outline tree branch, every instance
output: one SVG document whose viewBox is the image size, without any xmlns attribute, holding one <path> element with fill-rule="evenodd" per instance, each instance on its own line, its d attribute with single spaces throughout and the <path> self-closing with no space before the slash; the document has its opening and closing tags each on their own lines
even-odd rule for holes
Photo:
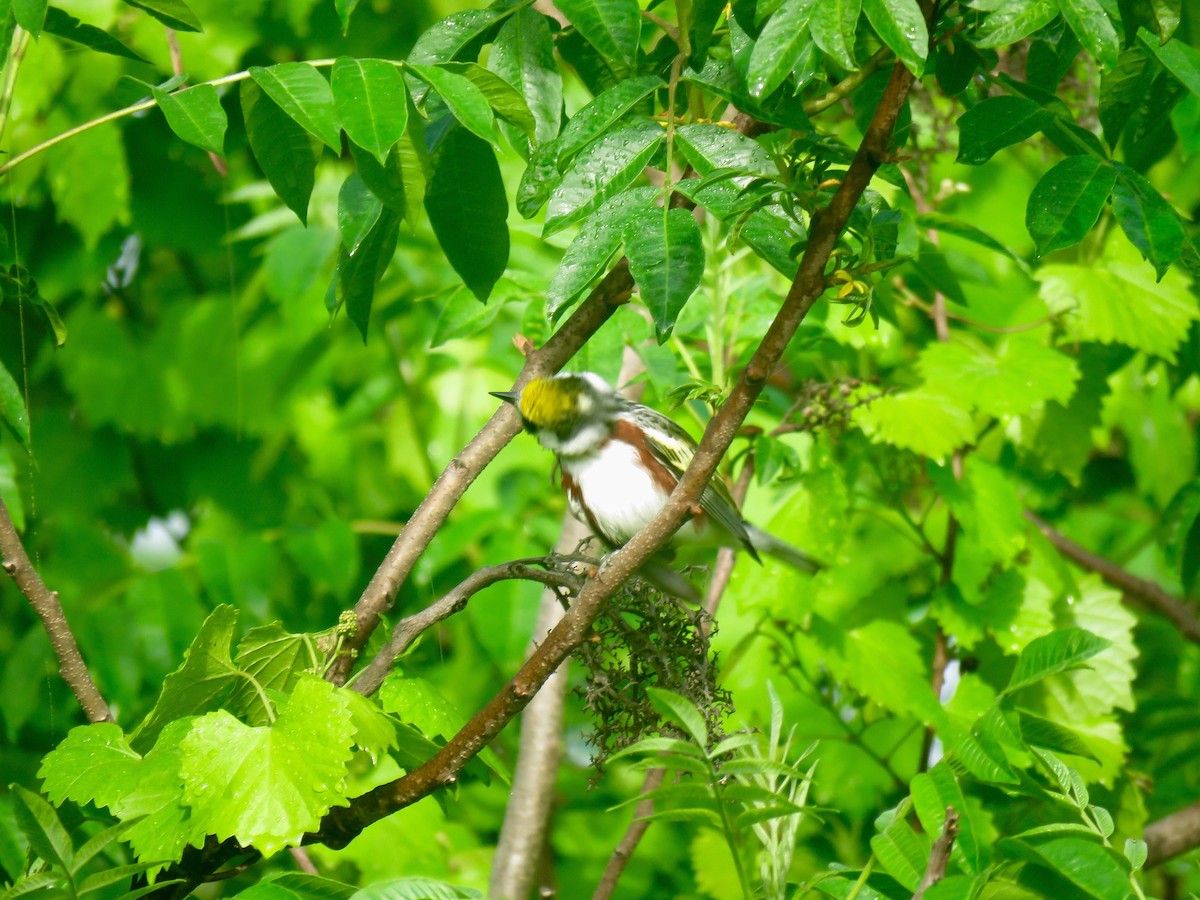
<svg viewBox="0 0 1200 900">
<path fill-rule="evenodd" d="M 1184 637 L 1193 642 L 1200 643 L 1200 619 L 1189 605 L 1168 593 L 1156 583 L 1131 574 L 1114 563 L 1073 542 L 1035 514 L 1027 510 L 1024 514 L 1026 519 L 1035 525 L 1059 552 L 1086 570 L 1096 573 L 1107 583 L 1120 590 L 1129 598 L 1137 601 L 1162 615 L 1174 623 Z"/>
<path fill-rule="evenodd" d="M 87 669 L 56 593 L 47 588 L 26 553 L 6 504 L 0 498 L 0 564 L 30 604 L 40 619 L 49 637 L 58 662 L 60 675 L 70 688 L 90 722 L 114 721 L 114 717 Z"/>
<path fill-rule="evenodd" d="M 1143 837 L 1147 844 L 1147 853 L 1146 868 L 1153 868 L 1177 856 L 1200 846 L 1200 799 L 1188 806 L 1147 825 Z"/>
<path fill-rule="evenodd" d="M 582 582 L 579 576 L 554 568 L 540 568 L 553 565 L 553 557 L 539 558 L 522 559 L 482 568 L 465 579 L 451 591 L 427 607 L 401 620 L 396 626 L 389 642 L 372 660 L 353 683 L 353 689 L 365 696 L 373 694 L 380 686 L 397 658 L 405 652 L 419 636 L 431 627 L 462 610 L 474 594 L 498 582 L 506 580 L 531 580 L 543 584 L 558 597 L 562 597 L 561 591 L 575 592 Z"/>
<path fill-rule="evenodd" d="M 945 808 L 945 819 L 942 832 L 932 845 L 928 865 L 923 878 L 913 896 L 913 900 L 922 900 L 927 889 L 944 878 L 954 841 L 958 833 L 959 815 L 951 805 Z"/>
<path fill-rule="evenodd" d="M 608 900 L 613 894 L 618 882 L 640 841 L 651 823 L 648 817 L 654 813 L 654 799 L 645 796 L 635 807 L 632 821 L 611 855 L 593 894 L 592 900 Z M 666 769 L 661 767 L 649 770 L 645 775 L 641 789 L 643 795 L 657 790 L 665 779 Z"/>
</svg>

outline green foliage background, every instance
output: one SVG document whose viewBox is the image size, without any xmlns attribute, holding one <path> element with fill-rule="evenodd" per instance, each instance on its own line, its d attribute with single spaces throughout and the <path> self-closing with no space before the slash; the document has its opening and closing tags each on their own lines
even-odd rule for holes
<svg viewBox="0 0 1200 900">
<path fill-rule="evenodd" d="M 1200 352 L 1193 216 L 1200 203 L 1199 19 L 1185 9 L 1170 67 L 1155 39 L 1099 34 L 1083 56 L 1060 19 L 1014 50 L 956 4 L 981 39 L 956 51 L 983 59 L 996 45 L 1015 71 L 1061 68 L 1057 102 L 1022 82 L 953 86 L 958 64 L 943 44 L 899 127 L 906 133 L 842 258 L 851 306 L 818 302 L 734 449 L 733 473 L 754 453 L 747 517 L 831 564 L 815 578 L 741 560 L 720 610 L 716 645 L 736 709 L 727 729 L 769 727 L 772 684 L 798 749 L 816 741 L 810 802 L 826 810 L 801 823 L 791 880 L 808 886 L 834 861 L 857 870 L 875 858 L 874 895 L 902 896 L 922 869 L 940 814 L 951 795 L 966 820 L 945 895 L 1016 896 L 1125 896 L 1129 873 L 1090 890 L 1082 873 L 1110 869 L 1146 824 L 1200 797 L 1200 649 L 1168 621 L 1064 560 L 1023 511 L 1196 607 L 1200 561 Z M 378 290 L 339 289 L 346 309 L 331 318 L 327 306 L 345 232 L 338 196 L 352 167 L 367 181 L 372 147 L 322 155 L 310 196 L 266 182 L 239 112 L 255 101 L 250 81 L 223 91 L 225 175 L 155 109 L 69 139 L 13 169 L 4 185 L 4 264 L 24 267 L 61 318 L 67 341 L 58 348 L 52 319 L 8 289 L 0 302 L 0 360 L 29 415 L 26 441 L 12 414 L 0 439 L 0 489 L 47 584 L 60 593 L 85 658 L 128 735 L 216 608 L 229 603 L 231 634 L 280 622 L 286 632 L 326 632 L 353 601 L 438 473 L 488 418 L 522 362 L 513 335 L 541 343 L 585 287 L 554 273 L 590 210 L 551 208 L 529 220 L 514 208 L 532 139 L 510 120 L 452 112 L 498 142 L 510 254 L 482 242 L 468 263 L 439 248 L 437 212 L 411 211 Z M 710 213 L 677 268 L 700 286 L 693 297 L 648 288 L 607 322 L 570 365 L 615 379 L 625 346 L 641 356 L 648 401 L 697 433 L 748 357 L 786 294 L 798 232 L 770 232 L 765 263 L 748 224 Z M 405 59 L 422 32 L 468 3 L 379 0 L 356 9 L 345 37 L 333 2 L 190 2 L 205 31 L 176 34 L 190 84 L 282 62 L 339 57 Z M 161 21 L 112 0 L 77 0 L 61 9 L 119 36 L 149 63 L 98 54 L 46 34 L 25 49 L 2 138 L 9 156 L 145 95 L 173 69 Z M 418 874 L 484 890 L 504 807 L 516 728 L 451 796 L 430 797 L 372 826 L 345 850 L 312 849 L 322 873 L 357 885 Z M 429 740 L 441 741 L 489 698 L 525 658 L 541 587 L 503 581 L 403 657 L 382 706 Z M 483 565 L 545 553 L 557 540 L 564 505 L 543 451 L 520 437 L 479 478 L 402 588 L 396 610 L 418 610 Z M 83 721 L 28 604 L 7 580 L 0 584 L 0 768 L 4 781 L 39 791 L 41 759 Z M 630 817 L 606 810 L 637 795 L 641 773 L 615 762 L 591 792 L 587 716 L 572 699 L 550 848 L 560 897 L 587 896 Z M 735 896 L 728 849 L 706 825 L 666 821 L 651 828 L 621 883 L 629 897 Z M 886 67 L 820 118 L 824 144 L 797 147 L 768 137 L 742 172 L 785 180 L 808 213 L 858 140 L 886 80 Z M 721 184 L 716 125 L 725 107 L 709 93 L 671 146 L 704 179 L 685 188 L 712 213 Z M 301 733 L 287 758 L 348 773 L 349 795 L 413 766 L 362 737 L 354 759 L 322 758 L 320 739 Z M 869 2 L 847 48 L 823 32 L 808 100 L 838 71 L 838 47 L 861 63 L 881 45 L 915 52 L 888 30 L 887 3 Z M 791 101 L 793 67 L 769 67 L 769 43 L 789 33 L 792 1 L 758 4 L 762 109 Z M 576 49 L 562 87 L 571 114 L 623 71 L 619 45 L 596 76 Z M 27 848 L 14 792 L 0 793 L 0 882 L 19 875 Z M 1105 639 L 1058 668 L 1038 665 L 1038 639 L 1079 628 Z M 1200 889 L 1195 851 L 1145 879 L 1149 894 Z M 630 180 L 662 152 L 641 108 L 631 129 Z M 634 275 L 650 285 L 661 236 L 623 232 Z M 941 704 L 929 683 L 939 633 L 952 643 L 951 681 Z M 1066 833 L 1075 857 L 1054 856 L 1028 828 L 1071 824 Z M 923 773 L 926 724 L 960 765 Z M 1073 222 L 1054 201 L 1024 206 L 1039 190 L 1072 192 L 1089 221 Z M 221 888 L 230 896 L 291 861 L 282 853 Z M 225 712 L 213 759 L 252 727 Z M 307 678 L 278 686 L 318 708 L 324 683 Z M 952 339 L 939 340 L 930 309 L 946 303 Z M 1091 790 L 1036 753 L 1032 744 L 1059 754 Z M 819 888 L 843 897 L 858 874 Z M 268 853 L 298 839 L 299 831 L 263 842 Z M 658 194 L 636 181 L 631 202 Z"/>
</svg>

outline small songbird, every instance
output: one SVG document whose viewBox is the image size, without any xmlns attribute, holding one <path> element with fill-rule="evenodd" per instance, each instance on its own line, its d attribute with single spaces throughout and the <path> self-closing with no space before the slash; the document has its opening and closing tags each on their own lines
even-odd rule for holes
<svg viewBox="0 0 1200 900">
<path fill-rule="evenodd" d="M 519 392 L 492 392 L 492 396 L 515 405 L 527 430 L 556 455 L 572 513 L 591 527 L 595 535 L 614 548 L 622 546 L 659 512 L 695 454 L 697 443 L 683 428 L 661 413 L 620 396 L 600 375 L 586 373 L 563 373 L 531 381 Z M 743 520 L 727 484 L 718 473 L 700 496 L 699 510 L 673 537 L 672 544 L 697 544 L 745 549 L 757 561 L 759 552 L 770 554 L 805 572 L 816 572 L 821 566 L 803 552 Z M 641 570 L 667 592 L 695 600 L 695 590 L 679 576 L 664 580 L 662 566 L 656 563 Z"/>
</svg>

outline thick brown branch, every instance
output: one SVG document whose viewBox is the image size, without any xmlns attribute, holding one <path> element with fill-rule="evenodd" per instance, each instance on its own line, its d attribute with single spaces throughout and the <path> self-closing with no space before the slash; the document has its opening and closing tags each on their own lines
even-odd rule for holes
<svg viewBox="0 0 1200 900">
<path fill-rule="evenodd" d="M 927 889 L 944 878 L 954 842 L 958 833 L 959 815 L 952 806 L 947 806 L 945 812 L 945 820 L 942 832 L 932 845 L 929 861 L 923 878 L 913 896 L 913 900 L 922 900 Z"/>
<path fill-rule="evenodd" d="M 90 722 L 114 721 L 111 711 L 96 686 L 87 669 L 56 593 L 47 588 L 27 555 L 6 505 L 0 498 L 0 563 L 30 604 L 40 619 L 49 637 L 59 664 L 60 675 L 71 689 Z"/>
<path fill-rule="evenodd" d="M 506 580 L 529 580 L 539 582 L 551 590 L 572 592 L 578 589 L 581 579 L 572 573 L 543 568 L 551 560 L 544 558 L 529 558 L 483 568 L 469 576 L 452 590 L 429 606 L 403 619 L 397 624 L 387 645 L 381 650 L 353 683 L 353 689 L 366 696 L 373 694 L 380 686 L 397 658 L 405 652 L 421 634 L 438 623 L 462 610 L 474 594 L 498 582 Z"/>
<path fill-rule="evenodd" d="M 1151 868 L 1157 866 L 1181 854 L 1200 847 L 1200 799 L 1186 807 L 1147 825 L 1144 832 L 1144 839 L 1147 844 L 1147 859 L 1144 867 Z"/>
<path fill-rule="evenodd" d="M 1161 614 L 1175 624 L 1182 635 L 1192 642 L 1200 643 L 1200 619 L 1190 606 L 1167 592 L 1156 583 L 1133 575 L 1112 562 L 1075 543 L 1030 511 L 1025 511 L 1025 518 L 1033 523 L 1059 552 L 1083 568 L 1099 575 L 1105 582 L 1122 591 L 1128 597 Z"/>
<path fill-rule="evenodd" d="M 888 159 L 896 120 L 914 77 L 899 64 L 894 69 L 863 140 L 831 203 L 812 218 L 807 245 L 797 275 L 780 310 L 729 397 L 710 422 L 689 467 L 662 510 L 628 543 L 609 557 L 598 575 L 586 584 L 567 615 L 507 685 L 423 766 L 356 799 L 350 807 L 331 810 L 315 839 L 341 847 L 367 825 L 457 779 L 459 771 L 511 721 L 555 669 L 586 636 L 601 606 L 679 526 L 707 483 L 809 309 L 824 290 L 824 268 L 854 208 L 880 165 Z"/>
<path fill-rule="evenodd" d="M 509 404 L 501 404 L 497 412 L 440 475 L 426 497 L 410 517 L 354 608 L 356 623 L 354 634 L 346 641 L 346 653 L 331 667 L 328 678 L 336 683 L 344 683 L 356 653 L 364 646 L 377 625 L 381 615 L 388 610 L 414 565 L 448 517 L 454 506 L 477 476 L 520 430 L 520 419 Z M 530 354 L 512 389 L 517 390 L 534 378 L 552 374 L 562 367 L 630 295 L 634 284 L 627 263 L 623 258 L 544 346 Z"/>
</svg>

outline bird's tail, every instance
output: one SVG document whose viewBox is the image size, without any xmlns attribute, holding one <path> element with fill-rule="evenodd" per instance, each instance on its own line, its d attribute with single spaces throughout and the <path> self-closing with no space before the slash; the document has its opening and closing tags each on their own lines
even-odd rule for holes
<svg viewBox="0 0 1200 900">
<path fill-rule="evenodd" d="M 746 528 L 751 545 L 755 551 L 768 554 L 792 566 L 798 570 L 810 574 L 821 570 L 824 565 L 790 544 L 785 542 L 763 530 L 747 523 Z"/>
</svg>

